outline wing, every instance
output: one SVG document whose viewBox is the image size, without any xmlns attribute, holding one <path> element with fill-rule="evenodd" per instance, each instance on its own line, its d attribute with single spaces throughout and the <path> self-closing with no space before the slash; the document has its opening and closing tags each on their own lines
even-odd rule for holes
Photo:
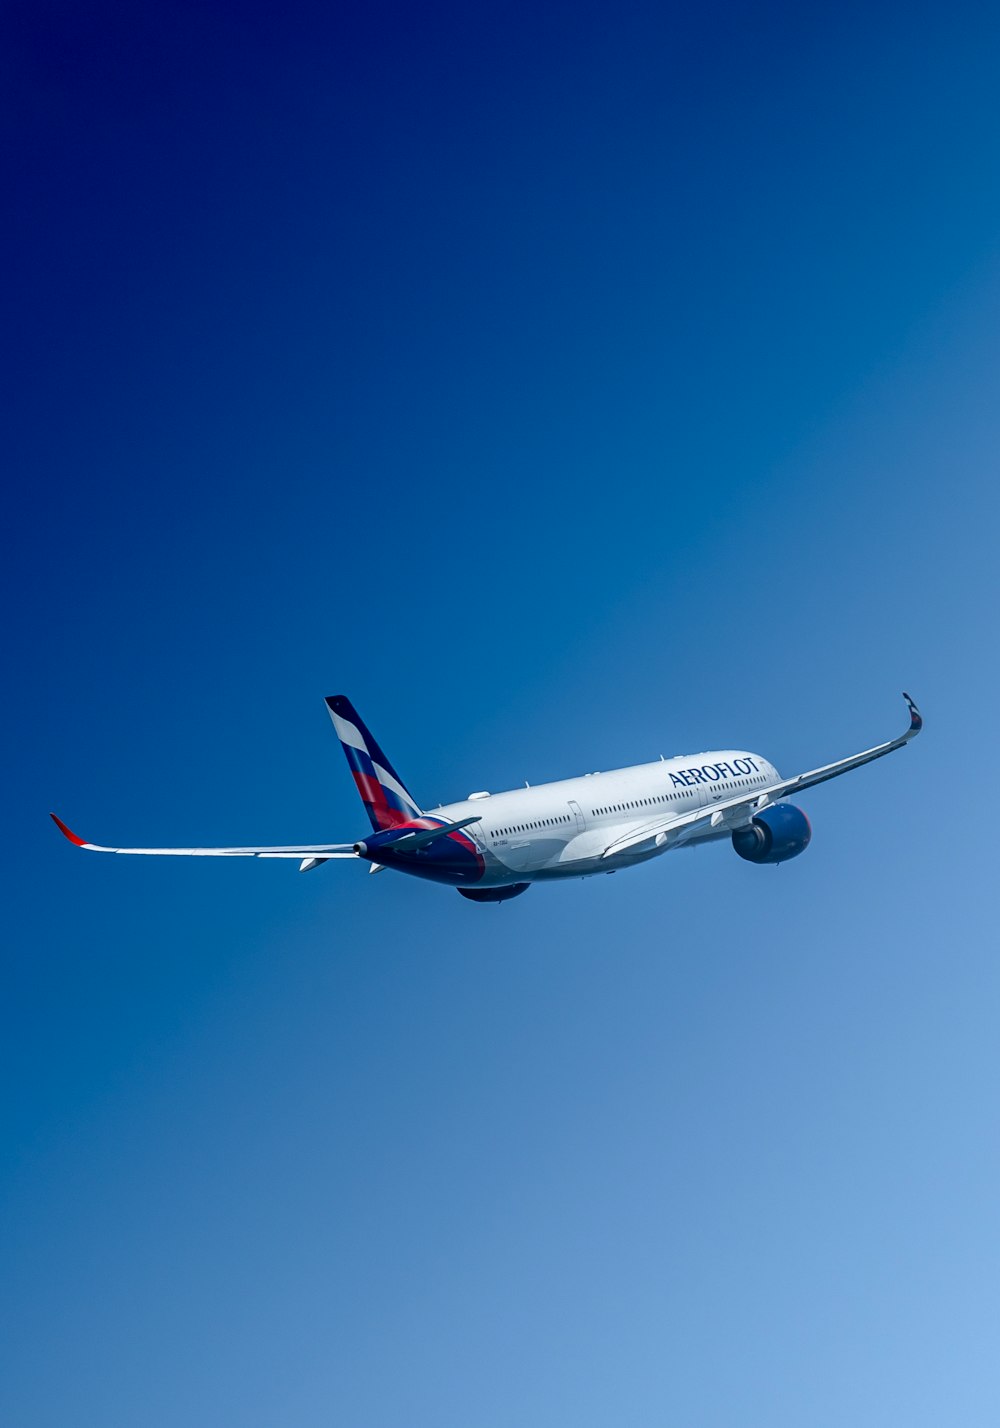
<svg viewBox="0 0 1000 1428">
<path fill-rule="evenodd" d="M 748 794 L 721 801 L 677 818 L 662 820 L 630 833 L 609 845 L 601 857 L 608 857 L 648 843 L 658 846 L 683 841 L 693 833 L 706 827 L 735 828 L 748 821 L 757 810 L 788 794 L 809 788 L 853 770 L 903 747 L 922 730 L 923 722 L 919 710 L 909 695 L 903 694 L 910 713 L 910 726 L 903 735 L 867 750 L 785 780 L 781 780 Z"/>
<path fill-rule="evenodd" d="M 329 859 L 358 857 L 353 844 L 234 847 L 206 848 L 128 848 L 108 847 L 87 842 L 72 832 L 53 812 L 51 817 L 65 837 L 76 846 L 89 850 L 110 853 L 136 855 L 242 857 L 300 859 L 303 871 Z"/>
<path fill-rule="evenodd" d="M 68 840 L 76 846 L 92 851 L 133 855 L 244 857 L 300 859 L 302 871 L 306 871 L 330 859 L 355 858 L 381 847 L 410 851 L 415 851 L 482 820 L 480 814 L 456 822 L 440 824 L 430 828 L 402 828 L 374 834 L 367 840 L 349 844 L 201 848 L 120 848 L 93 844 L 80 838 L 55 814 L 49 815 Z"/>
</svg>

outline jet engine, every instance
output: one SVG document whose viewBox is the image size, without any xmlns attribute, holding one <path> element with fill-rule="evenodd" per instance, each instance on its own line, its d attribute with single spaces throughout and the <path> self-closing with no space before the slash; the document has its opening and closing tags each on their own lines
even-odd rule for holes
<svg viewBox="0 0 1000 1428">
<path fill-rule="evenodd" d="M 732 832 L 732 845 L 740 857 L 755 864 L 778 864 L 795 857 L 804 852 L 811 838 L 811 826 L 805 814 L 795 806 L 787 803 L 779 803 L 762 810 L 754 816 L 750 825 Z"/>
</svg>

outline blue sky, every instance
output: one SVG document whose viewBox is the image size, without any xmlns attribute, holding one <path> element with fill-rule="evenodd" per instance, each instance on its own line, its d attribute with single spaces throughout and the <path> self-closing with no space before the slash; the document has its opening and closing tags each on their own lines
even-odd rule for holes
<svg viewBox="0 0 1000 1428">
<path fill-rule="evenodd" d="M 3 59 L 5 207 L 8 834 L 0 1156 L 0 1417 L 16 1425 L 665 1423 L 793 1425 L 995 1423 L 1000 1270 L 993 722 L 1000 354 L 1000 118 L 995 79 L 1000 23 L 980 8 L 389 7 L 123 7 L 15 6 Z M 128 862 L 75 855 L 47 822 L 51 806 L 89 838 L 127 842 L 320 841 L 354 836 L 363 820 L 321 698 L 349 692 L 417 795 L 429 802 L 712 746 L 752 747 L 790 773 L 890 737 L 905 725 L 902 687 L 922 703 L 927 731 L 904 753 L 803 798 L 815 830 L 808 855 L 778 870 L 751 868 L 720 846 L 482 909 L 442 889 L 332 864 L 304 878 L 283 865 Z"/>
</svg>

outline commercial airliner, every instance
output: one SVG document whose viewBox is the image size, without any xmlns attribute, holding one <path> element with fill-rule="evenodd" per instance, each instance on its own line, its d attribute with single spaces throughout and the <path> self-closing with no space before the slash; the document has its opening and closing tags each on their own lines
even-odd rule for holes
<svg viewBox="0 0 1000 1428">
<path fill-rule="evenodd" d="M 112 848 L 85 842 L 52 813 L 61 832 L 77 847 L 106 853 L 181 856 L 237 856 L 296 859 L 304 872 L 335 858 L 367 861 L 371 873 L 390 869 L 456 888 L 463 897 L 478 902 L 501 902 L 523 893 L 534 882 L 616 872 L 680 847 L 729 838 L 737 855 L 753 864 L 778 864 L 802 854 L 810 842 L 811 828 L 806 815 L 786 798 L 903 748 L 922 728 L 922 715 L 906 693 L 910 727 L 898 738 L 785 780 L 763 756 L 739 749 L 689 755 L 500 793 L 474 792 L 462 801 L 422 811 L 347 697 L 330 695 L 325 702 L 374 831 L 354 843 L 267 847 L 175 848 Z"/>
</svg>

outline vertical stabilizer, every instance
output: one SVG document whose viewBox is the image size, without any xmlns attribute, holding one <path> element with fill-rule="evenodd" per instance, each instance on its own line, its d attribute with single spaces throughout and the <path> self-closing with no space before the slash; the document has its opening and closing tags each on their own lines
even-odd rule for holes
<svg viewBox="0 0 1000 1428">
<path fill-rule="evenodd" d="M 347 697 L 343 695 L 328 696 L 325 701 L 362 800 L 368 812 L 373 828 L 378 829 L 391 828 L 420 817 L 421 811 L 378 744 Z"/>
</svg>

